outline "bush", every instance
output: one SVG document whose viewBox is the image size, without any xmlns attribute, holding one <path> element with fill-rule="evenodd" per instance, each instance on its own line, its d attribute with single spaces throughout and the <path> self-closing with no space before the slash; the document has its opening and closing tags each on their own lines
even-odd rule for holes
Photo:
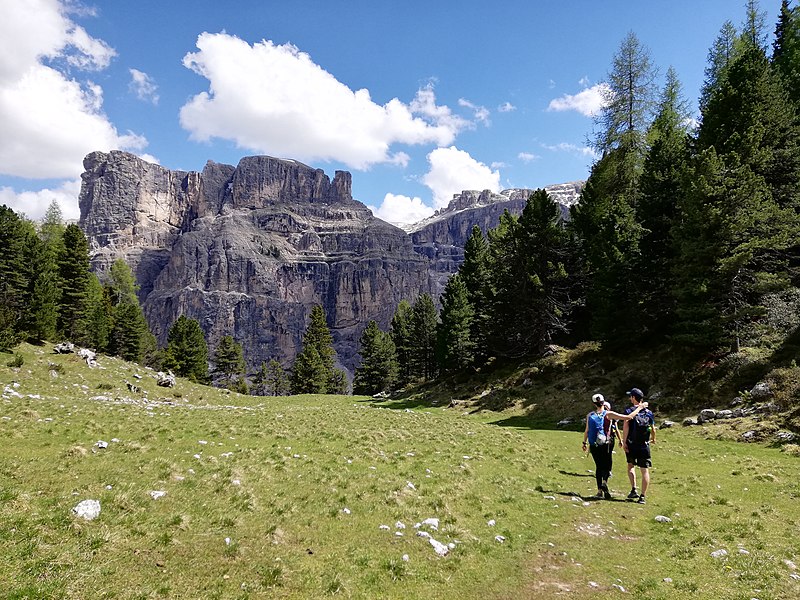
<svg viewBox="0 0 800 600">
<path fill-rule="evenodd" d="M 13 359 L 7 363 L 7 366 L 13 368 L 17 368 L 21 367 L 24 363 L 24 358 L 20 353 L 15 353 Z"/>
</svg>

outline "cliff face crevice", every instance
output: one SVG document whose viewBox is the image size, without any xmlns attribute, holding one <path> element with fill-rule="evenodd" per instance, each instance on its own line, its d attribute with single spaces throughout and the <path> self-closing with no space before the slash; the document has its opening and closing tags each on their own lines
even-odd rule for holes
<svg viewBox="0 0 800 600">
<path fill-rule="evenodd" d="M 456 271 L 463 258 L 463 246 L 475 223 L 485 231 L 494 226 L 505 208 L 518 213 L 524 205 L 528 190 L 513 190 L 500 196 L 489 192 L 464 192 L 439 214 L 417 225 L 411 234 L 374 217 L 366 206 L 352 198 L 350 173 L 337 171 L 332 182 L 324 173 L 296 161 L 260 156 L 243 158 L 236 167 L 208 161 L 201 173 L 169 170 L 124 152 L 94 152 L 85 158 L 80 199 L 80 225 L 90 241 L 93 267 L 102 274 L 116 258 L 125 258 L 137 277 L 143 309 L 154 332 L 163 344 L 171 324 L 182 314 L 199 320 L 212 352 L 223 335 L 232 335 L 242 345 L 251 371 L 274 356 L 289 366 L 300 349 L 308 315 L 315 304 L 323 305 L 341 365 L 352 372 L 358 361 L 358 340 L 369 319 L 387 329 L 398 303 L 429 292 L 436 300 L 450 274 Z"/>
</svg>

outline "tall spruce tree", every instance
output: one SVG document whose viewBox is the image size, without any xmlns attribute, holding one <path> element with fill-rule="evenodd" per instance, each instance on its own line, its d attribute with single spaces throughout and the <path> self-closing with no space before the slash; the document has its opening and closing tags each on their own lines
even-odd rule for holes
<svg viewBox="0 0 800 600">
<path fill-rule="evenodd" d="M 327 324 L 323 308 L 319 305 L 315 305 L 311 311 L 309 323 L 303 337 L 303 347 L 296 357 L 292 368 L 291 387 L 293 394 L 312 393 L 316 394 L 341 393 L 343 385 L 343 372 L 334 367 L 335 353 L 333 346 L 333 339 Z"/>
<path fill-rule="evenodd" d="M 395 348 L 391 335 L 382 331 L 374 320 L 370 320 L 359 339 L 359 353 L 361 357 L 361 362 L 355 373 L 353 383 L 353 394 L 373 395 L 380 392 L 392 390 L 396 382 L 398 369 Z"/>
<path fill-rule="evenodd" d="M 88 243 L 83 233 L 77 225 L 71 224 L 64 229 L 63 242 L 58 260 L 59 285 L 61 292 L 58 309 L 58 330 L 60 335 L 75 343 L 82 344 L 92 344 L 92 336 L 90 330 L 89 299 L 91 281 L 88 248 Z"/>
<path fill-rule="evenodd" d="M 475 343 L 472 337 L 472 323 L 474 316 L 474 310 L 468 299 L 467 288 L 461 276 L 457 272 L 449 278 L 441 297 L 441 304 L 440 321 L 437 327 L 437 357 L 440 369 L 444 372 L 456 372 L 465 370 L 474 364 L 475 356 Z"/>
<path fill-rule="evenodd" d="M 262 362 L 261 366 L 254 379 L 254 384 L 251 389 L 251 394 L 258 396 L 282 396 L 290 394 L 290 382 L 286 372 L 280 362 L 276 358 L 272 358 L 268 363 Z"/>
<path fill-rule="evenodd" d="M 708 53 L 707 62 L 704 81 L 701 90 L 699 103 L 701 111 L 705 109 L 712 95 L 725 81 L 728 67 L 737 54 L 737 44 L 738 32 L 734 24 L 730 21 L 726 21 L 721 28 L 719 33 Z"/>
<path fill-rule="evenodd" d="M 488 243 L 480 227 L 475 224 L 465 245 L 464 252 L 464 259 L 459 268 L 458 273 L 466 288 L 467 299 L 472 308 L 473 315 L 470 330 L 470 338 L 473 343 L 473 361 L 476 366 L 480 366 L 486 363 L 488 356 L 488 342 L 491 325 L 488 303 L 488 288 L 489 282 L 487 262 L 488 250 Z"/>
<path fill-rule="evenodd" d="M 21 323 L 25 308 L 25 291 L 28 283 L 25 277 L 25 263 L 26 225 L 13 210 L 4 205 L 0 209 L 0 277 L 0 350 L 9 351 L 22 339 Z"/>
<path fill-rule="evenodd" d="M 790 7 L 790 0 L 782 0 L 775 32 L 775 38 L 771 60 L 773 66 L 779 74 L 790 97 L 797 111 L 800 106 L 800 6 Z"/>
<path fill-rule="evenodd" d="M 110 297 L 112 324 L 109 346 L 110 351 L 126 360 L 139 362 L 144 360 L 145 348 L 148 341 L 149 328 L 139 303 L 137 294 L 138 288 L 135 278 L 128 264 L 123 259 L 117 259 L 112 265 L 110 271 Z"/>
<path fill-rule="evenodd" d="M 436 353 L 436 333 L 438 314 L 433 301 L 429 294 L 421 294 L 413 304 L 410 317 L 410 338 L 411 350 L 410 359 L 412 376 L 426 381 L 434 378 L 437 374 Z"/>
<path fill-rule="evenodd" d="M 412 342 L 411 323 L 412 305 L 406 300 L 401 300 L 396 308 L 395 312 L 390 325 L 390 335 L 395 346 L 398 367 L 397 384 L 400 388 L 406 385 L 413 379 L 412 360 Z"/>
<path fill-rule="evenodd" d="M 188 378 L 192 381 L 200 383 L 207 383 L 209 378 L 208 373 L 208 347 L 199 322 L 184 315 L 180 315 L 169 330 L 167 338 L 167 347 L 165 353 L 164 366 L 172 371 L 177 375 Z"/>
<path fill-rule="evenodd" d="M 643 229 L 639 252 L 630 283 L 639 311 L 636 320 L 640 324 L 643 335 L 666 334 L 674 309 L 673 282 L 670 274 L 677 255 L 672 233 L 673 226 L 678 216 L 678 205 L 687 175 L 689 156 L 689 109 L 682 95 L 681 86 L 674 69 L 669 67 L 657 114 L 648 133 L 649 148 L 640 180 L 640 195 L 636 209 L 637 219 Z"/>
<path fill-rule="evenodd" d="M 246 393 L 246 384 L 243 379 L 245 371 L 245 365 L 242 346 L 234 340 L 232 336 L 224 335 L 221 339 L 214 353 L 214 368 L 212 375 L 215 380 L 215 384 L 231 390 Z"/>
</svg>

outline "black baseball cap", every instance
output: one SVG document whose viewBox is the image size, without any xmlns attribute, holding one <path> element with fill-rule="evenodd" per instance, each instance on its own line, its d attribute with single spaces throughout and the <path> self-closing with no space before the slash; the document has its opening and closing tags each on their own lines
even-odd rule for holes
<svg viewBox="0 0 800 600">
<path fill-rule="evenodd" d="M 638 388 L 634 387 L 629 390 L 626 394 L 626 395 L 635 397 L 639 400 L 642 400 L 644 396 L 642 391 Z"/>
</svg>

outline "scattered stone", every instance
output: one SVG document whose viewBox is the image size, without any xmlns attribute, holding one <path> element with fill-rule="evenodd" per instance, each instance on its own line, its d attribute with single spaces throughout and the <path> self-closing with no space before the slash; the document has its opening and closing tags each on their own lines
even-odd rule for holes
<svg viewBox="0 0 800 600">
<path fill-rule="evenodd" d="M 157 385 L 161 387 L 166 387 L 171 388 L 176 385 L 176 379 L 174 374 L 171 371 L 167 373 L 161 372 L 157 372 Z"/>
<path fill-rule="evenodd" d="M 564 418 L 557 423 L 556 426 L 560 428 L 566 427 L 572 424 L 573 423 L 573 419 L 569 418 Z"/>
<path fill-rule="evenodd" d="M 420 526 L 428 526 L 433 529 L 438 531 L 439 525 L 440 522 L 438 518 L 427 518 L 421 522 Z"/>
<path fill-rule="evenodd" d="M 730 406 L 732 407 L 736 407 L 744 403 L 744 401 L 742 397 L 737 396 L 731 401 Z"/>
<path fill-rule="evenodd" d="M 429 538 L 432 536 L 427 532 L 425 531 L 418 531 L 416 534 L 418 537 Z"/>
<path fill-rule="evenodd" d="M 416 488 L 414 484 L 412 482 L 408 481 L 406 486 L 407 488 L 412 490 L 416 490 Z"/>
<path fill-rule="evenodd" d="M 752 399 L 757 401 L 764 400 L 773 396 L 773 393 L 768 383 L 764 382 L 758 382 L 750 391 L 750 396 Z"/>
<path fill-rule="evenodd" d="M 723 549 L 718 549 L 718 550 L 711 552 L 710 556 L 715 559 L 720 559 L 724 558 L 729 555 L 728 554 L 727 550 Z"/>
<path fill-rule="evenodd" d="M 397 521 L 395 524 L 395 529 L 401 529 L 401 530 L 406 528 L 406 526 L 403 522 Z"/>
<path fill-rule="evenodd" d="M 99 500 L 87 499 L 78 503 L 72 510 L 75 515 L 86 520 L 92 520 L 98 517 L 101 511 L 101 506 Z"/>
<path fill-rule="evenodd" d="M 343 513 L 348 515 L 351 514 L 351 510 L 348 508 L 346 507 L 342 509 L 342 511 Z"/>
<path fill-rule="evenodd" d="M 487 522 L 488 527 L 489 526 L 492 527 L 496 525 L 496 521 L 493 519 L 492 519 Z"/>
<path fill-rule="evenodd" d="M 80 358 L 84 359 L 89 367 L 96 367 L 99 365 L 96 361 L 96 353 L 89 349 L 85 348 L 81 348 L 77 353 Z"/>
<path fill-rule="evenodd" d="M 101 449 L 105 449 L 108 447 L 108 443 L 102 440 L 98 440 L 94 445 L 98 448 Z"/>
<path fill-rule="evenodd" d="M 795 441 L 797 437 L 796 433 L 790 432 L 781 431 L 776 434 L 777 440 L 782 443 L 790 443 Z"/>
<path fill-rule="evenodd" d="M 742 434 L 742 438 L 746 441 L 752 441 L 756 439 L 757 437 L 757 432 L 753 430 L 748 430 L 750 431 L 747 431 Z"/>
<path fill-rule="evenodd" d="M 544 498 L 542 499 L 549 500 L 556 500 L 555 496 L 550 495 L 546 495 L 542 497 Z"/>
<path fill-rule="evenodd" d="M 717 411 L 714 409 L 709 408 L 701 410 L 698 420 L 699 423 L 702 423 L 716 419 L 717 415 Z"/>
<path fill-rule="evenodd" d="M 625 588 L 621 585 L 617 584 L 612 584 L 612 588 L 613 587 L 623 593 L 627 593 Z"/>
<path fill-rule="evenodd" d="M 74 352 L 74 344 L 67 342 L 61 342 L 63 343 L 56 344 L 53 349 L 54 353 L 59 354 L 70 354 Z"/>
<path fill-rule="evenodd" d="M 599 588 L 599 584 L 593 581 L 589 581 L 588 583 L 589 587 L 594 588 Z"/>
<path fill-rule="evenodd" d="M 665 577 L 662 581 L 666 583 L 671 583 L 673 582 L 672 578 L 668 577 Z"/>
<path fill-rule="evenodd" d="M 657 522 L 664 523 L 671 523 L 672 519 L 666 516 L 662 515 L 657 515 L 654 520 Z"/>
<path fill-rule="evenodd" d="M 719 419 L 729 419 L 733 417 L 733 411 L 731 410 L 725 409 L 717 412 L 716 418 Z"/>
<path fill-rule="evenodd" d="M 497 535 L 496 537 L 495 535 L 495 540 L 499 543 L 504 543 L 506 539 L 505 537 L 501 535 Z"/>
<path fill-rule="evenodd" d="M 685 426 L 689 426 L 698 425 L 698 420 L 690 417 L 688 417 L 683 420 L 682 425 Z"/>
<path fill-rule="evenodd" d="M 793 561 L 787 559 L 783 559 L 783 564 L 793 571 L 797 570 L 797 566 L 796 565 Z"/>
<path fill-rule="evenodd" d="M 153 500 L 156 500 L 160 498 L 165 496 L 168 492 L 161 490 L 155 490 L 150 492 L 150 495 Z"/>
<path fill-rule="evenodd" d="M 429 536 L 428 541 L 433 547 L 437 555 L 442 556 L 446 556 L 450 550 L 448 546 L 439 542 L 433 538 Z"/>
<path fill-rule="evenodd" d="M 739 548 L 737 552 L 741 555 L 749 555 L 750 553 L 749 551 L 743 548 Z"/>
<path fill-rule="evenodd" d="M 380 531 L 381 530 L 386 530 L 386 531 L 390 530 L 390 527 L 387 525 L 383 524 L 379 526 Z"/>
<path fill-rule="evenodd" d="M 668 420 L 664 420 L 660 425 L 660 429 L 665 429 L 673 427 L 676 424 L 672 421 Z"/>
<path fill-rule="evenodd" d="M 406 562 L 409 562 L 410 558 L 408 554 L 404 554 L 402 557 L 402 560 Z"/>
<path fill-rule="evenodd" d="M 130 392 L 136 394 L 141 393 L 142 389 L 137 386 L 129 382 L 125 382 L 127 387 Z"/>
</svg>

